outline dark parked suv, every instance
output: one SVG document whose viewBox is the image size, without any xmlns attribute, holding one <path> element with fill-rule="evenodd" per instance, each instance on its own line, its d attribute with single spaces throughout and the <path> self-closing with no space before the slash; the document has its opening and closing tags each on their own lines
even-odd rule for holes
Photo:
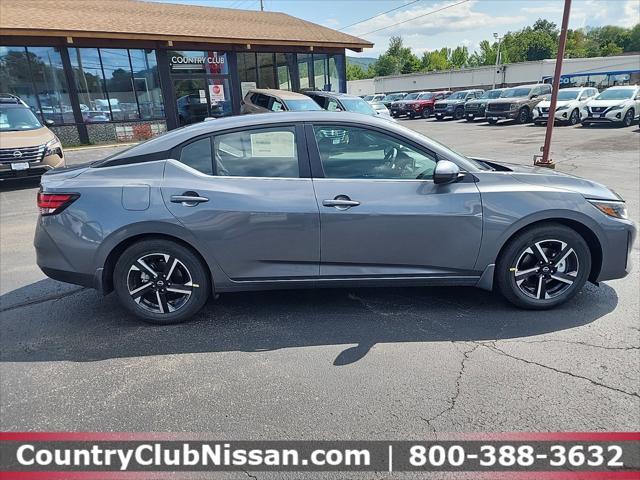
<svg viewBox="0 0 640 480">
<path fill-rule="evenodd" d="M 465 105 L 468 101 L 481 97 L 485 90 L 477 89 L 460 91 L 459 91 L 452 94 L 445 99 L 435 102 L 434 110 L 435 116 L 437 120 L 442 120 L 447 117 L 451 117 L 456 120 L 459 120 L 463 118 L 465 114 Z"/>
<path fill-rule="evenodd" d="M 551 94 L 551 84 L 534 84 L 532 85 L 523 85 L 516 87 L 505 89 L 499 98 L 488 103 L 486 110 L 486 116 L 490 124 L 495 124 L 501 119 L 510 119 L 514 120 L 518 123 L 526 123 L 531 121 L 533 109 L 542 101 L 545 100 L 545 96 Z"/>
<path fill-rule="evenodd" d="M 467 121 L 473 121 L 476 119 L 485 117 L 486 107 L 489 100 L 499 98 L 504 89 L 493 89 L 491 90 L 485 91 L 483 95 L 475 99 L 469 100 L 465 105 L 465 116 Z"/>
<path fill-rule="evenodd" d="M 399 101 L 403 99 L 407 96 L 407 92 L 397 92 L 395 93 L 391 93 L 386 95 L 380 102 L 381 103 L 385 105 L 386 108 L 390 110 L 393 102 Z"/>
</svg>

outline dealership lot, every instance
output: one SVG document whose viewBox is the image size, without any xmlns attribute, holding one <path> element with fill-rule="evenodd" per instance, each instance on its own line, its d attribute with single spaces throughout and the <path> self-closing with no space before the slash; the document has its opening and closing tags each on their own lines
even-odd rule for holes
<svg viewBox="0 0 640 480">
<path fill-rule="evenodd" d="M 203 431 L 224 439 L 424 439 L 454 431 L 638 430 L 640 426 L 640 326 L 638 322 L 640 277 L 637 270 L 625 279 L 588 287 L 572 301 L 551 312 L 531 312 L 514 309 L 496 295 L 470 288 L 410 288 L 264 292 L 221 295 L 188 324 L 158 327 L 141 324 L 120 307 L 113 295 L 101 299 L 94 291 L 47 280 L 36 266 L 32 242 L 35 220 L 35 183 L 10 183 L 1 186 L 1 310 L 0 428 L 9 430 L 158 431 Z M 560 171 L 590 178 L 612 187 L 628 201 L 631 218 L 638 222 L 640 133 L 637 129 L 562 127 L 555 129 L 552 154 Z M 544 140 L 544 127 L 428 120 L 400 120 L 403 124 L 442 142 L 465 154 L 528 165 Z M 68 164 L 104 157 L 116 150 L 111 147 L 69 151 Z M 637 242 L 633 261 L 638 264 Z"/>
</svg>

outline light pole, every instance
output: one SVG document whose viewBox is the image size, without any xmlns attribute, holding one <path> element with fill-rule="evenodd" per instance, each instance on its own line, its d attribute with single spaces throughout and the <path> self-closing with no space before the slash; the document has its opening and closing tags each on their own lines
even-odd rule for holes
<svg viewBox="0 0 640 480">
<path fill-rule="evenodd" d="M 502 37 L 501 39 L 496 31 L 493 34 L 494 38 L 498 41 L 498 46 L 497 50 L 496 61 L 493 78 L 493 85 L 492 89 L 496 89 L 496 80 L 497 70 L 499 66 L 500 62 L 500 49 Z"/>
</svg>

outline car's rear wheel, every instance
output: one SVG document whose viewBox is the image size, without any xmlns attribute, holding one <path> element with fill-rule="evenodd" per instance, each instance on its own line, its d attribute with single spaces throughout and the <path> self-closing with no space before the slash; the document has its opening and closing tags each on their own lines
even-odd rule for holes
<svg viewBox="0 0 640 480">
<path fill-rule="evenodd" d="M 571 228 L 557 224 L 549 224 L 524 230 L 511 239 L 503 251 L 496 265 L 496 281 L 499 290 L 507 300 L 518 307 L 530 309 L 548 309 L 563 303 L 573 297 L 584 285 L 588 278 L 591 267 L 591 256 L 589 248 L 582 236 Z"/>
<path fill-rule="evenodd" d="M 190 249 L 171 241 L 156 239 L 139 241 L 123 251 L 115 266 L 113 278 L 115 291 L 121 303 L 131 312 L 147 322 L 159 324 L 169 324 L 182 322 L 190 318 L 202 308 L 208 299 L 210 288 L 209 276 L 201 260 Z"/>
</svg>

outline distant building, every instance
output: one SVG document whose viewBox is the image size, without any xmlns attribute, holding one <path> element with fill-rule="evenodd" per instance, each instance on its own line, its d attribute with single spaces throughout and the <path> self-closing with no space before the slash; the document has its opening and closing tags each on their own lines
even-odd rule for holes
<svg viewBox="0 0 640 480">
<path fill-rule="evenodd" d="M 458 90 L 468 88 L 491 88 L 495 81 L 496 87 L 504 87 L 545 81 L 550 83 L 555 67 L 555 59 L 501 65 L 497 68 L 489 66 L 442 71 L 391 76 L 346 82 L 348 94 L 361 95 L 379 93 L 441 90 L 443 89 Z M 626 55 L 622 56 L 565 59 L 563 63 L 563 74 L 561 87 L 568 86 L 593 86 L 601 90 L 613 85 L 640 84 L 640 55 Z"/>
<path fill-rule="evenodd" d="M 19 95 L 43 121 L 53 121 L 52 130 L 67 144 L 108 142 L 136 140 L 209 117 L 218 117 L 239 113 L 242 99 L 248 89 L 257 87 L 296 90 L 307 88 L 346 92 L 345 50 L 360 51 L 373 45 L 368 41 L 281 13 L 129 0 L 0 0 L 0 92 Z"/>
</svg>

